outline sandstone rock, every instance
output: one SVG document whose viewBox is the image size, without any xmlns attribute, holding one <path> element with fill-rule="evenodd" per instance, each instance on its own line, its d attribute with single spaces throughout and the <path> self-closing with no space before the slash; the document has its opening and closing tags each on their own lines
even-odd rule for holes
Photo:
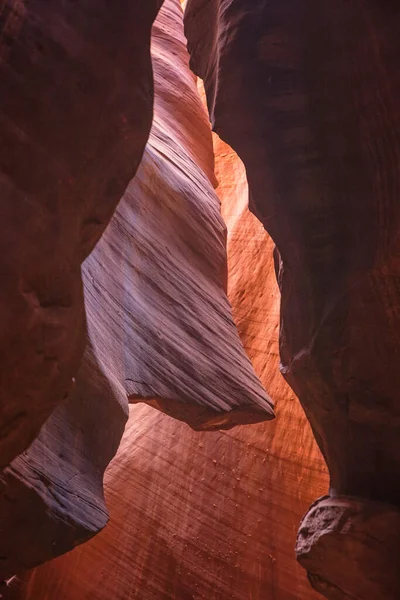
<svg viewBox="0 0 400 600">
<path fill-rule="evenodd" d="M 395 66 L 398 48 L 396 26 L 397 11 L 385 10 L 373 2 L 366 2 L 362 10 L 332 2 L 309 13 L 305 3 L 254 2 L 189 0 L 185 25 L 194 69 L 204 78 L 214 127 L 238 152 L 245 162 L 250 184 L 251 206 L 277 243 L 281 257 L 282 320 L 281 349 L 283 372 L 298 392 L 328 462 L 335 490 L 400 502 L 400 486 L 392 481 L 400 463 L 400 442 L 398 436 L 400 406 L 396 399 L 400 375 L 391 365 L 399 350 L 399 296 L 395 281 L 398 274 L 398 227 L 399 209 L 396 192 L 400 175 L 391 162 L 400 150 L 396 129 L 400 116 L 392 101 L 400 86 L 400 76 Z"/>
<path fill-rule="evenodd" d="M 80 265 L 98 240 L 139 163 L 151 127 L 153 86 L 149 47 L 151 26 L 162 0 L 128 0 L 36 1 L 4 0 L 0 10 L 0 115 L 1 265 L 1 308 L 0 467 L 4 466 L 28 446 L 52 411 L 66 396 L 79 366 L 84 345 L 85 328 Z"/>
<path fill-rule="evenodd" d="M 400 174 L 396 164 L 400 151 L 400 111 L 397 99 L 400 89 L 398 29 L 400 24 L 400 13 L 393 3 L 380 3 L 369 0 L 358 6 L 343 2 L 266 2 L 262 0 L 188 0 L 185 20 L 193 70 L 204 79 L 213 128 L 236 150 L 245 163 L 250 187 L 250 206 L 277 244 L 276 264 L 282 296 L 280 350 L 283 374 L 298 395 L 329 467 L 332 494 L 356 496 L 399 506 L 400 500 L 400 405 L 398 398 L 400 371 L 393 366 L 400 351 L 399 232 L 400 207 L 398 197 Z"/>
<path fill-rule="evenodd" d="M 94 324 L 89 330 L 93 345 L 106 370 L 125 390 L 131 402 L 143 401 L 191 424 L 193 428 L 222 429 L 241 423 L 255 422 L 273 418 L 272 404 L 245 353 L 233 320 L 230 306 L 223 288 L 226 277 L 225 226 L 220 214 L 220 204 L 210 180 L 214 181 L 212 144 L 209 124 L 198 94 L 194 78 L 188 67 L 188 58 L 183 35 L 182 12 L 178 0 L 169 0 L 163 7 L 154 25 L 152 40 L 152 53 L 155 78 L 155 98 L 153 127 L 140 168 L 127 190 L 108 228 L 83 268 L 88 320 Z"/>
<path fill-rule="evenodd" d="M 102 488 L 104 470 L 118 448 L 126 417 L 128 397 L 132 402 L 144 401 L 174 415 L 198 428 L 229 428 L 236 424 L 271 419 L 273 415 L 271 404 L 244 351 L 232 318 L 231 309 L 223 289 L 226 268 L 225 227 L 219 212 L 219 202 L 210 180 L 214 181 L 212 142 L 209 124 L 189 68 L 183 35 L 182 13 L 178 1 L 169 0 L 161 12 L 153 28 L 152 51 L 156 80 L 156 97 L 154 125 L 141 165 L 103 236 L 82 267 L 89 341 L 73 392 L 53 413 L 30 448 L 7 468 L 0 480 L 0 579 L 4 579 L 59 555 L 88 539 L 104 527 L 107 517 Z"/>
<path fill-rule="evenodd" d="M 122 436 L 127 415 L 126 396 L 104 372 L 89 342 L 86 348 L 82 365 L 76 378 L 76 384 L 68 399 L 60 404 L 43 427 L 38 437 L 29 448 L 6 468 L 0 477 L 0 579 L 4 580 L 70 550 L 94 535 L 106 525 L 108 518 L 103 491 L 103 476 L 106 467 L 116 452 Z"/>
<path fill-rule="evenodd" d="M 226 432 L 198 432 L 144 405 L 130 406 L 130 417 L 121 446 L 105 477 L 106 501 L 110 511 L 110 522 L 99 535 L 66 555 L 36 569 L 20 585 L 18 600 L 36 600 L 42 598 L 69 600 L 92 598 L 99 600 L 190 600 L 247 600 L 252 597 L 261 600 L 275 597 L 280 600 L 317 600 L 320 596 L 310 588 L 305 572 L 296 562 L 294 549 L 297 527 L 302 514 L 313 497 L 326 491 L 327 479 L 323 463 L 299 404 L 292 397 L 284 382 L 279 384 L 279 373 L 271 385 L 282 413 L 274 422 L 236 428 Z M 279 296 L 268 296 L 276 302 Z"/>
<path fill-rule="evenodd" d="M 398 553 L 400 546 L 400 510 L 394 506 L 347 497 L 332 498 L 324 497 L 314 503 L 300 524 L 296 550 L 300 561 L 309 573 L 309 578 L 313 586 L 323 594 L 335 600 L 397 600 L 400 596 L 400 581 L 398 575 Z"/>
<path fill-rule="evenodd" d="M 242 340 L 259 376 L 278 406 L 279 418 L 269 423 L 240 427 L 224 432 L 194 432 L 186 426 L 143 405 L 130 406 L 130 417 L 120 449 L 105 476 L 105 491 L 111 522 L 97 537 L 72 552 L 37 569 L 22 582 L 19 599 L 32 600 L 47 596 L 63 600 L 94 598 L 98 600 L 125 600 L 131 597 L 141 600 L 185 600 L 191 598 L 210 600 L 243 600 L 275 597 L 281 600 L 315 600 L 318 596 L 309 587 L 305 573 L 295 561 L 294 548 L 297 525 L 308 504 L 327 490 L 327 472 L 300 405 L 278 370 L 279 291 L 277 287 L 272 256 L 273 243 L 259 222 L 247 209 L 247 184 L 243 165 L 232 150 L 215 137 L 217 189 L 227 225 L 228 263 L 228 293 Z M 177 128 L 185 119 L 197 163 L 202 152 L 204 169 L 212 176 L 210 137 L 200 112 L 196 107 L 198 126 L 184 116 L 189 106 L 199 106 L 193 92 L 175 105 L 173 126 Z M 169 0 L 160 13 L 153 48 L 159 57 L 162 49 L 182 52 L 179 14 L 172 11 L 173 3 Z M 85 266 L 92 260 L 103 243 L 117 243 L 118 236 L 108 237 L 127 205 L 134 185 L 143 186 L 142 168 L 149 168 L 146 158 L 104 237 Z M 159 185 L 158 171 L 168 172 L 165 163 L 158 162 L 151 179 L 147 176 L 147 187 Z M 165 73 L 165 64 L 156 61 L 156 98 L 160 73 Z M 171 88 L 179 93 L 186 87 L 175 82 L 171 73 Z M 152 136 L 146 156 L 155 157 Z M 124 218 L 119 224 L 133 224 L 137 220 Z M 156 100 L 156 125 L 161 106 Z M 160 37 L 160 24 L 169 36 Z M 137 186 L 136 199 L 145 198 Z M 133 256 L 127 247 L 123 255 Z M 162 182 L 162 192 L 166 194 L 166 184 Z M 175 154 L 182 160 L 180 148 Z M 101 358 L 111 355 L 101 351 Z"/>
</svg>

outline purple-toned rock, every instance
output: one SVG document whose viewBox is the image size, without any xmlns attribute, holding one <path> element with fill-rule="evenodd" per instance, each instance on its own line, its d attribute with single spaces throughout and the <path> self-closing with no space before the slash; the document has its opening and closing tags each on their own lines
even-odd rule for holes
<svg viewBox="0 0 400 600">
<path fill-rule="evenodd" d="M 65 0 L 43 1 L 4 0 L 0 9 L 0 191 L 1 202 L 0 269 L 1 278 L 0 307 L 0 466 L 4 467 L 31 442 L 50 413 L 67 395 L 82 358 L 85 335 L 85 323 L 80 265 L 98 240 L 139 163 L 151 126 L 153 98 L 153 84 L 150 54 L 151 26 L 162 0 L 83 0 L 79 2 Z"/>
</svg>

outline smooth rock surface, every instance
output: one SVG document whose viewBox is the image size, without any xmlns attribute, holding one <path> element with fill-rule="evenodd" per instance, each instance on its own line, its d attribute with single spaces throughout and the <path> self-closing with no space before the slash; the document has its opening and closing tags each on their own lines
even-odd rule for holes
<svg viewBox="0 0 400 600">
<path fill-rule="evenodd" d="M 400 13 L 392 5 L 385 8 L 372 0 L 363 3 L 362 8 L 343 2 L 289 2 L 189 0 L 185 18 L 193 69 L 204 79 L 214 129 L 236 149 L 246 165 L 250 188 L 251 206 L 278 246 L 282 261 L 277 265 L 282 294 L 281 369 L 299 395 L 330 468 L 333 487 L 336 491 L 400 503 L 400 462 L 400 405 L 398 398 L 400 371 L 392 366 L 400 352 L 399 231 L 400 206 L 398 202 L 399 171 L 395 165 L 400 151 L 400 112 L 396 100 L 400 87 L 398 31 Z"/>
<path fill-rule="evenodd" d="M 128 398 L 133 402 L 144 401 L 189 422 L 193 427 L 209 429 L 273 418 L 271 404 L 243 349 L 223 287 L 226 275 L 225 227 L 219 212 L 219 203 L 210 179 L 214 182 L 212 142 L 208 121 L 189 68 L 183 35 L 182 13 L 178 1 L 168 0 L 153 28 L 152 53 L 156 78 L 155 120 L 142 163 L 102 238 L 82 267 L 88 330 L 88 344 L 72 393 L 48 419 L 34 443 L 6 469 L 0 480 L 0 579 L 4 579 L 59 555 L 90 538 L 105 526 L 107 517 L 102 485 L 104 469 L 116 452 L 127 416 Z"/>
<path fill-rule="evenodd" d="M 277 244 L 276 269 L 282 294 L 280 348 L 282 372 L 300 399 L 330 470 L 332 494 L 348 495 L 400 506 L 400 370 L 395 366 L 400 355 L 400 207 L 399 200 L 400 112 L 398 100 L 400 90 L 399 47 L 400 12 L 395 4 L 367 0 L 363 3 L 261 0 L 188 0 L 185 20 L 193 70 L 204 80 L 213 129 L 238 152 L 246 167 L 250 190 L 250 206 Z"/>
<path fill-rule="evenodd" d="M 0 369 L 0 467 L 4 467 L 30 444 L 51 412 L 66 397 L 81 360 L 85 338 L 85 326 L 80 265 L 98 240 L 139 163 L 148 137 L 152 119 L 153 87 L 149 45 L 151 26 L 162 0 L 83 0 L 79 2 L 64 0 L 42 1 L 3 0 L 0 7 L 0 186 L 1 203 L 0 270 L 1 275 L 0 310 L 0 348 L 2 359 Z"/>
<path fill-rule="evenodd" d="M 105 482 L 106 501 L 110 512 L 110 523 L 100 534 L 82 546 L 26 575 L 19 588 L 18 600 L 34 600 L 47 597 L 62 600 L 110 600 L 126 600 L 132 597 L 136 600 L 263 600 L 274 596 L 280 600 L 317 600 L 320 596 L 310 588 L 305 572 L 296 562 L 294 551 L 297 527 L 302 514 L 314 496 L 327 490 L 327 474 L 304 416 L 284 387 L 275 380 L 273 387 L 282 410 L 282 417 L 273 422 L 236 428 L 226 432 L 194 432 L 184 425 L 143 405 L 130 406 L 130 418 L 119 452 L 106 473 Z"/>
<path fill-rule="evenodd" d="M 5 469 L 0 477 L 0 580 L 4 580 L 66 552 L 89 539 L 104 527 L 108 520 L 103 491 L 103 477 L 105 469 L 117 451 L 127 418 L 126 396 L 105 373 L 89 341 L 74 387 L 68 398 L 58 406 L 31 446 Z"/>
<path fill-rule="evenodd" d="M 220 204 L 211 182 L 214 182 L 212 142 L 208 120 L 197 91 L 195 79 L 188 67 L 188 57 L 183 34 L 182 13 L 178 0 L 169 0 L 164 5 L 153 27 L 152 54 L 155 79 L 154 123 L 141 165 L 126 192 L 108 228 L 83 268 L 87 317 L 95 325 L 89 328 L 92 343 L 105 369 L 124 389 L 131 402 L 143 401 L 188 423 L 196 429 L 224 429 L 240 423 L 250 423 L 274 418 L 272 404 L 245 353 L 233 320 L 231 309 L 224 290 L 226 283 L 226 229 L 220 214 Z"/>
<path fill-rule="evenodd" d="M 225 432 L 194 432 L 184 425 L 143 405 L 130 406 L 130 417 L 120 449 L 105 476 L 106 501 L 110 511 L 110 523 L 97 537 L 67 555 L 37 569 L 19 582 L 13 582 L 17 600 L 34 600 L 47 597 L 62 600 L 126 600 L 131 597 L 140 600 L 266 600 L 316 600 L 320 597 L 310 589 L 304 570 L 296 563 L 294 549 L 297 527 L 301 517 L 309 503 L 328 489 L 327 471 L 301 407 L 279 372 L 278 341 L 280 295 L 276 282 L 272 254 L 273 243 L 259 222 L 247 209 L 248 189 L 243 165 L 232 150 L 215 137 L 214 143 L 218 192 L 227 226 L 228 258 L 228 293 L 242 340 L 259 376 L 276 403 L 278 418 L 272 422 L 233 429 Z"/>
</svg>

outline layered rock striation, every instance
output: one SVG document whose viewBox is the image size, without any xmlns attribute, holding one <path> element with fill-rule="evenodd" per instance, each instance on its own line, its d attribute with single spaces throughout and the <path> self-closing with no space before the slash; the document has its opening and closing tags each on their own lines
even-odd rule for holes
<svg viewBox="0 0 400 600">
<path fill-rule="evenodd" d="M 96 265 L 98 248 L 103 248 L 104 281 L 113 281 L 127 257 L 136 265 L 136 254 L 129 249 L 140 239 L 139 248 L 150 249 L 140 234 L 145 222 L 140 212 L 134 219 L 129 216 L 135 209 L 134 197 L 144 213 L 159 196 L 156 213 L 166 229 L 162 203 L 173 208 L 179 199 L 176 181 L 182 187 L 184 179 L 170 176 L 172 165 L 158 159 L 149 176 L 150 162 L 158 157 L 156 145 L 171 104 L 174 110 L 169 118 L 176 140 L 190 140 L 190 147 L 169 140 L 168 147 L 177 147 L 174 159 L 179 165 L 188 152 L 215 183 L 227 229 L 228 273 L 228 295 L 243 345 L 259 376 L 277 406 L 278 417 L 275 421 L 223 431 L 198 432 L 142 404 L 130 406 L 130 416 L 120 448 L 105 475 L 105 492 L 111 522 L 98 536 L 70 553 L 36 569 L 21 582 L 19 598 L 27 600 L 48 596 L 64 600 L 79 598 L 161 600 L 167 599 L 244 600 L 275 597 L 281 600 L 316 600 L 317 594 L 310 589 L 305 573 L 296 563 L 294 549 L 297 527 L 303 513 L 312 500 L 327 491 L 327 471 L 299 402 L 280 374 L 278 344 L 280 294 L 276 282 L 272 252 L 273 242 L 257 219 L 247 209 L 248 191 L 244 166 L 231 149 L 214 135 L 215 182 L 210 134 L 206 115 L 202 110 L 189 73 L 182 34 L 182 16 L 176 9 L 177 4 L 169 0 L 161 11 L 154 30 L 152 47 L 156 81 L 155 124 L 144 160 L 104 237 L 85 266 Z M 136 233 L 124 236 L 124 252 L 107 272 L 105 266 L 119 240 L 114 228 Z M 105 339 L 117 340 L 114 316 Z M 199 176 L 188 161 L 183 171 L 193 178 Z M 179 96 L 187 89 L 181 79 L 186 72 L 191 95 Z M 184 58 L 186 67 L 177 73 L 178 56 Z M 132 307 L 130 319 L 137 329 L 135 312 Z M 100 270 L 100 261 L 93 271 L 96 278 Z M 90 300 L 87 312 L 95 311 Z M 133 350 L 129 365 L 137 355 Z M 103 359 L 113 353 L 102 352 Z M 188 118 L 189 107 L 195 112 Z M 206 184 L 201 175 L 202 190 Z M 131 274 L 129 281 L 138 282 Z"/>
<path fill-rule="evenodd" d="M 273 419 L 272 402 L 257 377 L 240 340 L 224 288 L 226 284 L 226 228 L 220 213 L 220 203 L 214 191 L 213 154 L 209 123 L 197 91 L 195 79 L 189 68 L 182 22 L 182 11 L 177 0 L 165 2 L 153 27 L 152 54 L 155 82 L 154 122 L 142 162 L 104 235 L 83 267 L 88 319 L 102 325 L 89 330 L 93 342 L 107 369 L 124 387 L 130 402 L 144 401 L 198 429 L 224 429 L 239 424 Z"/>
<path fill-rule="evenodd" d="M 48 419 L 33 444 L 4 470 L 0 478 L 0 579 L 4 579 L 64 553 L 93 536 L 105 526 L 108 518 L 102 487 L 104 470 L 117 450 L 127 416 L 128 402 L 144 401 L 200 429 L 225 429 L 235 425 L 272 419 L 274 415 L 271 402 L 243 349 L 224 289 L 226 282 L 226 231 L 219 209 L 219 201 L 214 191 L 213 154 L 210 128 L 193 76 L 189 69 L 179 2 L 170 0 L 163 8 L 153 28 L 152 51 L 156 89 L 153 127 L 141 164 L 101 239 L 82 266 L 87 324 L 86 349 L 71 392 Z"/>
<path fill-rule="evenodd" d="M 82 358 L 85 340 L 85 320 L 80 265 L 96 244 L 140 162 L 152 121 L 153 83 L 150 53 L 151 26 L 162 0 L 99 0 L 36 2 L 5 0 L 0 6 L 0 119 L 1 260 L 0 267 L 2 283 L 0 297 L 1 322 L 0 411 L 0 466 L 4 467 L 33 441 L 43 423 L 68 394 Z"/>
</svg>

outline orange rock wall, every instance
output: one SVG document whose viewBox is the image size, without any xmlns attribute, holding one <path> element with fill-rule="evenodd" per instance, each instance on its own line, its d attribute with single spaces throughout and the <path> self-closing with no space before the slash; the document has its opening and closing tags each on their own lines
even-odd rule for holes
<svg viewBox="0 0 400 600">
<path fill-rule="evenodd" d="M 272 242 L 257 220 L 246 208 L 247 188 L 244 168 L 232 150 L 215 137 L 216 169 L 223 212 L 228 225 L 229 291 L 236 321 L 247 351 L 263 382 L 276 402 L 278 416 L 274 423 L 242 427 L 223 433 L 195 433 L 186 426 L 143 406 L 131 407 L 128 425 L 118 454 L 106 474 L 106 498 L 111 516 L 110 525 L 92 541 L 34 572 L 23 599 L 34 600 L 44 593 L 54 594 L 59 600 L 90 599 L 186 600 L 190 598 L 209 600 L 261 600 L 275 596 L 279 600 L 310 600 L 320 597 L 310 589 L 305 573 L 295 561 L 294 546 L 299 520 L 312 499 L 326 492 L 327 472 L 299 403 L 278 372 L 278 320 L 279 298 L 272 261 Z"/>
<path fill-rule="evenodd" d="M 294 546 L 298 524 L 309 503 L 327 490 L 327 472 L 299 403 L 279 373 L 278 340 L 280 297 L 276 282 L 272 257 L 273 243 L 259 222 L 247 209 L 247 183 L 243 165 L 231 149 L 214 135 L 215 171 L 224 219 L 227 223 L 228 259 L 228 292 L 235 320 L 246 350 L 262 382 L 276 404 L 277 418 L 274 422 L 236 428 L 228 432 L 196 433 L 184 425 L 143 405 L 131 406 L 130 417 L 119 452 L 106 473 L 105 487 L 111 522 L 96 538 L 65 556 L 37 569 L 21 586 L 19 598 L 29 600 L 46 597 L 61 600 L 126 600 L 131 597 L 140 600 L 266 600 L 312 600 L 318 597 L 310 588 L 305 574 L 295 561 Z M 202 164 L 211 164 L 210 146 L 193 135 L 196 151 L 205 158 Z"/>
</svg>

